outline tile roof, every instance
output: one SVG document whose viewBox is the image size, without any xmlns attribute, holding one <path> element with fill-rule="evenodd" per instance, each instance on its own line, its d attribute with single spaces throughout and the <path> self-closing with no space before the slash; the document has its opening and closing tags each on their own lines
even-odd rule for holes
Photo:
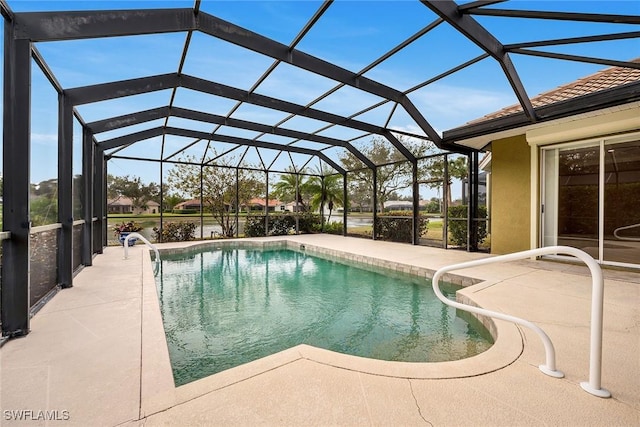
<svg viewBox="0 0 640 427">
<path fill-rule="evenodd" d="M 110 206 L 129 206 L 133 205 L 133 200 L 130 198 L 122 196 L 112 199 L 108 199 L 107 201 L 107 205 Z M 160 204 L 152 200 L 150 200 L 144 203 L 148 206 L 160 206 Z"/>
<path fill-rule="evenodd" d="M 531 98 L 532 105 L 536 108 L 579 97 L 585 95 L 635 82 L 640 81 L 640 69 L 624 67 L 610 67 L 567 84 L 558 87 Z M 502 109 L 467 123 L 473 124 L 518 113 L 523 111 L 522 106 L 517 104 Z M 640 57 L 630 61 L 640 63 Z"/>
<path fill-rule="evenodd" d="M 252 198 L 248 203 L 248 205 L 259 206 L 264 206 L 265 204 L 265 199 L 261 198 Z M 275 199 L 269 199 L 269 207 L 273 207 L 278 206 L 282 204 L 279 200 Z"/>
</svg>

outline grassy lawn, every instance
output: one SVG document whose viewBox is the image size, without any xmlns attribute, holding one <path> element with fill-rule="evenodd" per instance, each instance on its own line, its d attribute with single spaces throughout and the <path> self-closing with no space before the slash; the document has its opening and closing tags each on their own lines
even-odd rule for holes
<svg viewBox="0 0 640 427">
<path fill-rule="evenodd" d="M 427 230 L 427 233 L 423 237 L 428 239 L 437 240 L 442 240 L 443 232 L 443 222 L 442 218 L 430 218 Z"/>
<path fill-rule="evenodd" d="M 139 215 L 121 214 L 110 214 L 108 223 L 109 229 L 119 223 L 129 221 L 135 221 L 150 232 L 155 227 L 159 227 L 160 221 L 160 214 L 143 214 Z M 434 241 L 442 241 L 443 231 L 443 219 L 435 214 L 432 215 L 428 214 L 429 218 L 429 222 L 426 234 L 421 237 Z M 186 221 L 193 222 L 200 226 L 200 214 L 181 214 L 165 213 L 162 218 L 165 222 L 177 222 Z M 348 233 L 357 235 L 368 236 L 372 236 L 372 225 L 361 225 L 348 228 Z M 371 219 L 373 215 L 369 212 L 363 213 L 349 213 L 348 219 Z M 203 224 L 206 226 L 218 224 L 210 214 L 203 215 Z M 490 237 L 488 237 L 479 245 L 482 250 L 490 247 Z M 246 212 L 239 214 L 241 222 L 246 216 Z M 343 213 L 339 213 L 340 219 Z M 112 243 L 116 243 L 114 238 Z"/>
<path fill-rule="evenodd" d="M 426 234 L 422 237 L 427 239 L 434 240 L 442 240 L 443 226 L 443 222 L 442 218 L 435 216 L 429 217 L 429 222 Z M 371 236 L 372 232 L 372 225 L 362 225 L 364 226 L 349 227 L 348 230 L 349 234 L 354 234 Z M 348 218 L 356 217 L 371 218 L 371 213 L 366 214 L 362 214 L 356 215 L 350 214 Z"/>
<path fill-rule="evenodd" d="M 124 222 L 133 221 L 141 224 L 145 228 L 159 226 L 160 220 L 160 214 L 142 214 L 138 215 L 124 214 L 108 214 L 108 220 L 109 226 Z M 180 222 L 185 221 L 194 222 L 199 225 L 200 221 L 200 214 L 172 214 L 168 213 L 163 215 L 163 222 Z M 214 219 L 211 215 L 203 215 L 202 219 L 205 225 L 212 225 L 216 223 Z M 241 218 L 244 215 L 240 215 Z"/>
</svg>

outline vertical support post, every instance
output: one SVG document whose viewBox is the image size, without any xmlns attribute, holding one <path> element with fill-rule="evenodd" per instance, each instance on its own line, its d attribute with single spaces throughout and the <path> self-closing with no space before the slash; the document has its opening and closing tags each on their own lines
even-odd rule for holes
<svg viewBox="0 0 640 427">
<path fill-rule="evenodd" d="M 265 170 L 265 217 L 264 221 L 265 227 L 265 236 L 268 236 L 269 228 L 269 218 L 268 220 L 269 213 L 268 215 L 269 209 L 269 172 Z"/>
<path fill-rule="evenodd" d="M 325 177 L 323 174 L 321 177 L 321 201 L 320 206 L 321 228 L 321 233 L 324 233 L 325 228 L 324 207 L 326 196 L 325 181 Z"/>
<path fill-rule="evenodd" d="M 63 92 L 59 97 L 58 136 L 58 221 L 61 225 L 58 242 L 58 281 L 62 288 L 72 287 L 73 271 L 73 165 L 72 161 L 73 153 L 73 106 Z"/>
<path fill-rule="evenodd" d="M 103 156 L 102 154 L 103 163 L 102 195 L 101 205 L 102 219 L 102 246 L 104 247 L 108 246 L 108 208 L 107 204 L 108 184 L 108 161 L 110 158 L 110 156 L 104 155 L 104 151 L 102 149 Z"/>
<path fill-rule="evenodd" d="M 157 240 L 162 244 L 163 227 L 164 211 L 165 207 L 164 202 L 164 194 L 163 165 L 164 163 L 161 158 L 159 167 L 160 175 L 160 218 L 159 231 Z"/>
<path fill-rule="evenodd" d="M 239 237 L 239 214 L 240 206 L 239 183 L 239 170 L 236 166 L 236 171 L 235 194 L 235 233 L 236 237 Z"/>
<path fill-rule="evenodd" d="M 4 36 L 3 152 L 3 169 L 5 176 L 11 178 L 3 180 L 3 230 L 11 233 L 10 239 L 2 240 L 3 256 L 3 264 L 12 268 L 4 268 L 2 272 L 1 313 L 2 335 L 11 337 L 22 336 L 29 333 L 30 239 L 30 206 L 29 202 L 30 182 L 30 118 L 31 46 L 29 40 L 14 40 L 15 24 L 5 21 Z"/>
<path fill-rule="evenodd" d="M 94 146 L 93 175 L 93 214 L 97 219 L 94 225 L 94 253 L 102 253 L 105 245 L 105 230 L 106 226 L 105 219 L 105 204 L 106 200 L 105 193 L 105 182 L 106 172 L 105 165 L 104 150 L 98 146 Z"/>
<path fill-rule="evenodd" d="M 443 217 L 443 245 L 444 249 L 448 249 L 448 224 L 449 218 L 448 216 L 450 192 L 450 184 L 448 156 L 446 153 L 443 158 Z"/>
<path fill-rule="evenodd" d="M 347 173 L 346 170 L 343 176 L 343 236 L 347 236 L 348 206 L 348 192 L 347 177 Z"/>
<path fill-rule="evenodd" d="M 204 233 L 203 232 L 204 225 L 203 216 L 204 201 L 203 192 L 204 187 L 203 180 L 203 174 L 204 166 L 202 163 L 200 166 L 200 239 L 203 240 Z"/>
<path fill-rule="evenodd" d="M 376 240 L 377 232 L 377 205 L 378 201 L 377 192 L 378 185 L 377 180 L 377 166 L 372 169 L 373 179 L 373 192 L 372 196 L 373 214 L 372 240 Z"/>
<path fill-rule="evenodd" d="M 478 183 L 479 177 L 479 163 L 478 152 L 472 152 L 469 156 L 469 168 L 468 172 L 469 176 L 469 218 L 468 249 L 470 252 L 474 252 L 478 251 L 479 209 L 479 201 L 478 197 L 479 187 Z"/>
<path fill-rule="evenodd" d="M 296 234 L 300 234 L 299 229 L 299 219 L 300 211 L 299 206 L 300 202 L 299 183 L 299 175 L 296 171 L 296 194 L 295 199 L 294 212 L 296 224 Z"/>
<path fill-rule="evenodd" d="M 412 241 L 413 245 L 418 245 L 420 237 L 419 228 L 420 215 L 419 208 L 419 201 L 420 195 L 419 195 L 418 172 L 418 163 L 417 159 L 412 161 L 412 207 L 413 211 L 412 220 L 413 228 Z"/>
<path fill-rule="evenodd" d="M 109 180 L 108 182 L 109 174 L 109 160 L 111 157 L 107 155 L 103 155 L 103 168 L 102 191 L 102 199 L 100 202 L 102 205 L 102 246 L 109 246 L 109 207 L 107 203 L 107 194 L 109 194 Z"/>
<path fill-rule="evenodd" d="M 93 239 L 94 235 L 93 212 L 93 191 L 94 151 L 93 136 L 90 130 L 85 126 L 83 126 L 82 172 L 83 178 L 83 192 L 82 196 L 83 204 L 83 213 L 84 223 L 82 239 L 82 264 L 86 266 L 91 266 L 93 257 Z"/>
</svg>

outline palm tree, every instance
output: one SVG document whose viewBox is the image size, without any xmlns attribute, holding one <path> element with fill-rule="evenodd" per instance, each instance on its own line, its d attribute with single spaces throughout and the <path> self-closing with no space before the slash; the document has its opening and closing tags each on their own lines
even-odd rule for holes
<svg viewBox="0 0 640 427">
<path fill-rule="evenodd" d="M 329 206 L 329 215 L 327 222 L 331 221 L 330 220 L 333 208 L 343 206 L 343 189 L 341 185 L 342 181 L 342 175 L 328 175 L 323 177 L 317 176 L 312 176 L 305 184 L 305 188 L 312 196 L 310 201 L 312 210 L 319 209 L 321 215 L 324 210 L 325 203 Z"/>
<path fill-rule="evenodd" d="M 273 185 L 272 193 L 275 197 L 284 202 L 293 201 L 296 199 L 296 193 L 297 195 L 297 202 L 296 206 L 302 206 L 302 210 L 306 212 L 306 207 L 302 195 L 302 189 L 304 188 L 305 184 L 303 177 L 293 171 L 288 170 L 288 173 L 280 175 L 279 181 Z"/>
</svg>

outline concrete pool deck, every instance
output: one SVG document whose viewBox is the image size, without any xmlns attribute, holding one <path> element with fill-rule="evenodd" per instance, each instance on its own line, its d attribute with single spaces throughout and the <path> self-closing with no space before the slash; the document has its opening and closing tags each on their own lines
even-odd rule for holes
<svg viewBox="0 0 640 427">
<path fill-rule="evenodd" d="M 131 248 L 129 261 L 122 261 L 123 248 L 110 247 L 74 278 L 74 287 L 60 291 L 32 320 L 29 336 L 8 341 L 0 350 L 0 425 L 104 425 L 108 426 L 201 425 L 546 425 L 640 425 L 640 271 L 605 270 L 605 293 L 602 386 L 613 394 L 609 400 L 586 394 L 578 384 L 589 376 L 589 328 L 591 281 L 586 267 L 554 262 L 525 260 L 464 270 L 458 273 L 480 282 L 463 290 L 463 294 L 478 305 L 531 320 L 545 330 L 555 344 L 557 368 L 566 374 L 561 380 L 541 374 L 537 366 L 544 363 L 544 349 L 537 335 L 530 330 L 495 320 L 499 339 L 491 350 L 470 359 L 442 364 L 405 364 L 358 359 L 302 345 L 177 388 L 173 384 L 150 258 L 144 246 Z M 347 252 L 367 262 L 372 260 L 387 265 L 399 264 L 416 272 L 480 258 L 486 255 L 327 235 L 287 236 L 288 241 L 329 252 Z M 188 246 L 183 244 L 160 245 L 164 248 Z M 261 242 L 281 239 L 252 239 Z"/>
</svg>

